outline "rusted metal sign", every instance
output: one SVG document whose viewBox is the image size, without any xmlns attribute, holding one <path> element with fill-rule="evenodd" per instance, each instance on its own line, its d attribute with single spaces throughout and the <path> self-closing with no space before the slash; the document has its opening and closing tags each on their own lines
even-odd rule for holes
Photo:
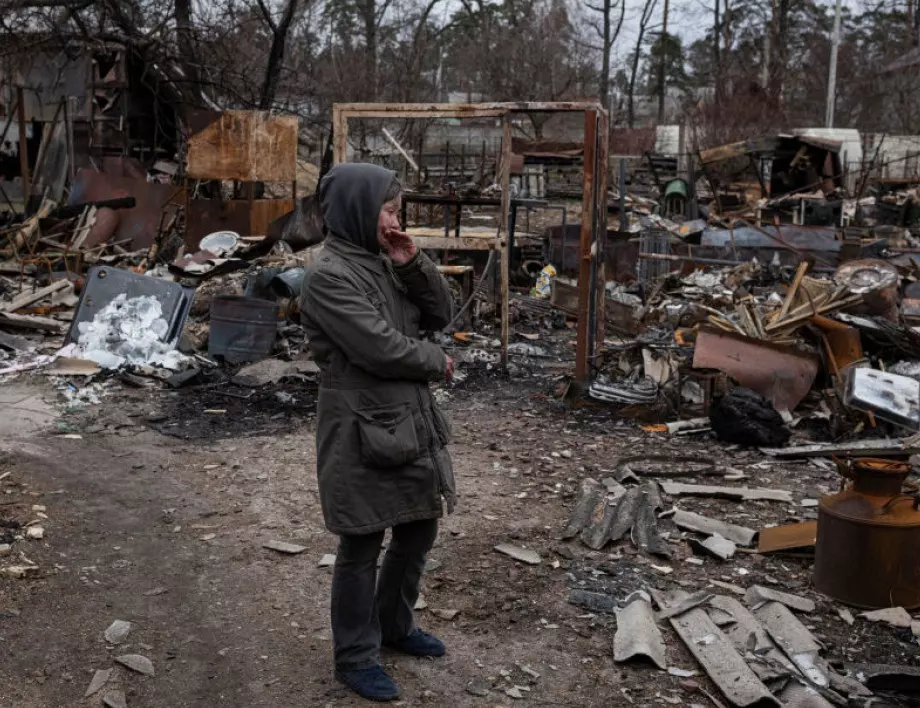
<svg viewBox="0 0 920 708">
<path fill-rule="evenodd" d="M 777 345 L 726 332 L 703 330 L 698 335 L 694 352 L 693 368 L 717 369 L 736 379 L 740 384 L 763 395 L 780 411 L 792 411 L 810 391 L 818 372 L 818 360 L 814 357 Z"/>
<path fill-rule="evenodd" d="M 234 180 L 247 182 L 266 181 L 293 182 L 296 178 L 296 165 L 298 130 L 297 116 L 279 116 L 263 112 L 241 111 L 227 111 L 211 114 L 213 119 L 189 137 L 187 175 L 194 179 Z"/>
</svg>

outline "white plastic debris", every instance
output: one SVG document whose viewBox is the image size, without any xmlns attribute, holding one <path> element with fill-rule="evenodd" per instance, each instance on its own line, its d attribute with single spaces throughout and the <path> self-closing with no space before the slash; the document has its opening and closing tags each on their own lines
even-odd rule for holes
<svg viewBox="0 0 920 708">
<path fill-rule="evenodd" d="M 94 361 L 105 369 L 116 369 L 126 365 L 154 365 L 173 370 L 180 370 L 189 359 L 162 341 L 168 331 L 169 326 L 163 315 L 161 303 L 153 296 L 142 296 L 128 299 L 125 294 L 121 294 L 99 312 L 91 322 L 83 322 L 78 325 L 78 344 L 73 349 L 76 356 Z"/>
</svg>

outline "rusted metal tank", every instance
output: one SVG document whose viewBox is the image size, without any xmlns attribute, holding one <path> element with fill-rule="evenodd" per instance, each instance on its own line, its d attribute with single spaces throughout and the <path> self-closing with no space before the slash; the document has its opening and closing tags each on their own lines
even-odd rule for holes
<svg viewBox="0 0 920 708">
<path fill-rule="evenodd" d="M 850 466 L 841 468 L 842 474 L 852 480 L 843 491 L 820 499 L 814 578 L 816 589 L 848 605 L 871 609 L 900 606 L 910 609 L 920 606 L 920 498 L 903 493 L 903 484 L 910 470 L 909 464 L 894 461 L 865 458 L 854 460 Z"/>
</svg>

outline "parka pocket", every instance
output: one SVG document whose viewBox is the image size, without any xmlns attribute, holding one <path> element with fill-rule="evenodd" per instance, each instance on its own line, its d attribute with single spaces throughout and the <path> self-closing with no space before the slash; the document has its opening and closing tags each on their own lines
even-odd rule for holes
<svg viewBox="0 0 920 708">
<path fill-rule="evenodd" d="M 398 404 L 365 408 L 356 411 L 360 440 L 362 461 L 371 466 L 384 468 L 401 466 L 416 460 L 420 456 L 419 444 L 411 409 L 408 404 Z"/>
<path fill-rule="evenodd" d="M 446 417 L 441 411 L 435 403 L 432 403 L 432 409 L 434 424 L 439 442 L 441 447 L 447 446 L 452 440 L 452 429 L 450 424 Z"/>
</svg>

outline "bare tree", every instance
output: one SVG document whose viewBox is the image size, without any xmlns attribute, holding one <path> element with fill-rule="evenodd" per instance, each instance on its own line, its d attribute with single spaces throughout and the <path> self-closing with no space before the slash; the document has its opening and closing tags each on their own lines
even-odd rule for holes
<svg viewBox="0 0 920 708">
<path fill-rule="evenodd" d="M 604 106 L 611 112 L 610 70 L 612 49 L 620 33 L 624 20 L 626 8 L 626 0 L 603 0 L 599 6 L 586 3 L 586 7 L 590 10 L 601 15 L 600 23 L 593 25 L 602 42 L 601 49 L 602 53 L 601 66 L 601 72 L 599 80 L 599 97 Z M 615 19 L 615 12 L 619 8 L 619 17 Z"/>
<path fill-rule="evenodd" d="M 275 99 L 282 67 L 289 32 L 299 5 L 299 0 L 287 0 L 280 18 L 277 22 L 263 0 L 257 0 L 259 8 L 271 31 L 272 39 L 263 81 L 259 103 L 259 108 L 265 110 L 270 109 Z"/>
<path fill-rule="evenodd" d="M 628 124 L 630 128 L 635 127 L 635 118 L 634 97 L 639 65 L 641 58 L 643 42 L 654 12 L 658 0 L 646 0 L 640 17 L 637 38 L 635 46 L 635 50 L 632 57 L 629 82 L 628 87 Z"/>
</svg>

